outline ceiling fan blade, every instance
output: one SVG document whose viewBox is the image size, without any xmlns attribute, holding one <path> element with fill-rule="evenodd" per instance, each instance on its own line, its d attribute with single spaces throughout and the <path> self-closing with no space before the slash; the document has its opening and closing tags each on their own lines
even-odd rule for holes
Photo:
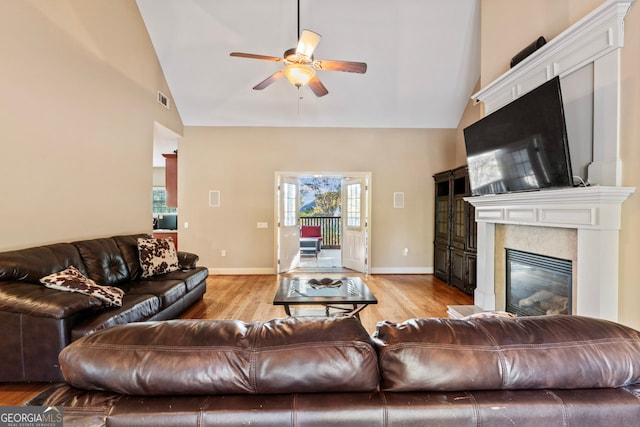
<svg viewBox="0 0 640 427">
<path fill-rule="evenodd" d="M 296 50 L 296 54 L 305 56 L 311 58 L 315 49 L 320 41 L 321 35 L 310 30 L 306 29 L 302 31 Z"/>
<path fill-rule="evenodd" d="M 284 76 L 283 72 L 284 71 L 280 70 L 270 76 L 266 79 L 259 83 L 257 85 L 252 88 L 255 90 L 261 90 L 267 87 Z"/>
<path fill-rule="evenodd" d="M 231 55 L 230 56 L 240 57 L 253 59 L 266 60 L 271 61 L 278 62 L 282 61 L 282 58 L 269 56 L 260 55 L 247 53 L 237 52 L 233 52 L 229 54 Z"/>
<path fill-rule="evenodd" d="M 364 74 L 367 69 L 367 64 L 362 62 L 341 61 L 331 60 L 317 60 L 313 62 L 313 67 L 320 70 L 331 71 L 337 71 L 359 73 Z"/>
<path fill-rule="evenodd" d="M 326 88 L 322 83 L 317 77 L 318 76 L 314 76 L 308 83 L 308 85 L 313 92 L 317 97 L 321 97 L 328 94 L 328 90 Z"/>
</svg>

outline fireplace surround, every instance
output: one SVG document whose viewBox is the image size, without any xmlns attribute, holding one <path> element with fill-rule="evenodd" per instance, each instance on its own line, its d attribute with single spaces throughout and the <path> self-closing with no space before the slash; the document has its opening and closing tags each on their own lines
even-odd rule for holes
<svg viewBox="0 0 640 427">
<path fill-rule="evenodd" d="M 588 105 L 589 113 L 578 121 L 581 128 L 589 131 L 569 133 L 571 153 L 588 153 L 588 162 L 573 170 L 584 171 L 581 178 L 588 186 L 531 192 L 469 197 L 464 199 L 474 205 L 478 232 L 477 286 L 474 295 L 474 304 L 481 310 L 504 309 L 505 301 L 504 271 L 495 252 L 503 250 L 496 241 L 496 226 L 505 225 L 532 228 L 542 228 L 551 233 L 569 230 L 575 237 L 570 250 L 575 252 L 571 305 L 572 313 L 618 321 L 618 235 L 621 228 L 621 205 L 636 189 L 622 186 L 622 163 L 619 156 L 620 146 L 619 114 L 620 108 L 620 50 L 624 44 L 624 18 L 634 0 L 608 0 L 584 18 L 550 41 L 543 47 L 472 96 L 474 102 L 483 102 L 485 114 L 489 114 L 555 76 L 577 89 L 571 96 Z M 588 75 L 588 84 L 570 84 L 582 74 Z"/>
<path fill-rule="evenodd" d="M 575 235 L 575 248 L 564 248 L 568 251 L 575 251 L 576 263 L 574 267 L 572 301 L 572 313 L 618 321 L 618 235 L 620 228 L 621 205 L 635 189 L 626 187 L 592 186 L 585 187 L 512 194 L 471 197 L 466 199 L 475 206 L 478 229 L 478 258 L 477 287 L 474 294 L 474 304 L 484 310 L 503 309 L 505 298 L 504 284 L 500 289 L 497 284 L 504 283 L 504 277 L 497 279 L 498 274 L 504 276 L 504 269 L 496 269 L 496 251 L 501 250 L 496 243 L 496 226 L 502 224 L 518 227 L 526 226 L 525 230 L 541 227 L 548 236 L 563 235 L 568 230 Z M 526 247 L 532 238 L 522 238 L 520 243 Z M 553 236 L 545 240 L 553 242 Z"/>
</svg>

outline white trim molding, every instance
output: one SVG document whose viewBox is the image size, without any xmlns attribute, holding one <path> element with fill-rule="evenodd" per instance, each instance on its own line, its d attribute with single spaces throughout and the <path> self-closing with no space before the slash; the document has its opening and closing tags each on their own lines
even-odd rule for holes
<svg viewBox="0 0 640 427">
<path fill-rule="evenodd" d="M 403 274 L 411 275 L 415 274 L 428 275 L 434 273 L 433 267 L 370 267 L 370 274 L 374 275 L 377 274 Z"/>
<path fill-rule="evenodd" d="M 273 275 L 277 274 L 275 268 L 209 268 L 209 275 Z"/>
</svg>

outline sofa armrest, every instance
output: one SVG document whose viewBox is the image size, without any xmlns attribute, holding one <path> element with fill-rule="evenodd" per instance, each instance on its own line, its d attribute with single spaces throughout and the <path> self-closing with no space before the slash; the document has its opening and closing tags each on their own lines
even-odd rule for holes
<svg viewBox="0 0 640 427">
<path fill-rule="evenodd" d="M 197 261 L 199 260 L 199 256 L 195 254 L 187 252 L 181 251 L 177 252 L 179 262 L 181 269 L 186 269 L 186 270 L 195 268 L 197 265 Z"/>
</svg>

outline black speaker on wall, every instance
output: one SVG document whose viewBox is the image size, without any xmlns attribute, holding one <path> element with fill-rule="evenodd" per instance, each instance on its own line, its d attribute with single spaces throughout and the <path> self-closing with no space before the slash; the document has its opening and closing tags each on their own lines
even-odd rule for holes
<svg viewBox="0 0 640 427">
<path fill-rule="evenodd" d="M 546 44 L 546 41 L 544 37 L 541 36 L 519 52 L 511 59 L 510 66 L 512 68 L 527 57 Z"/>
</svg>

